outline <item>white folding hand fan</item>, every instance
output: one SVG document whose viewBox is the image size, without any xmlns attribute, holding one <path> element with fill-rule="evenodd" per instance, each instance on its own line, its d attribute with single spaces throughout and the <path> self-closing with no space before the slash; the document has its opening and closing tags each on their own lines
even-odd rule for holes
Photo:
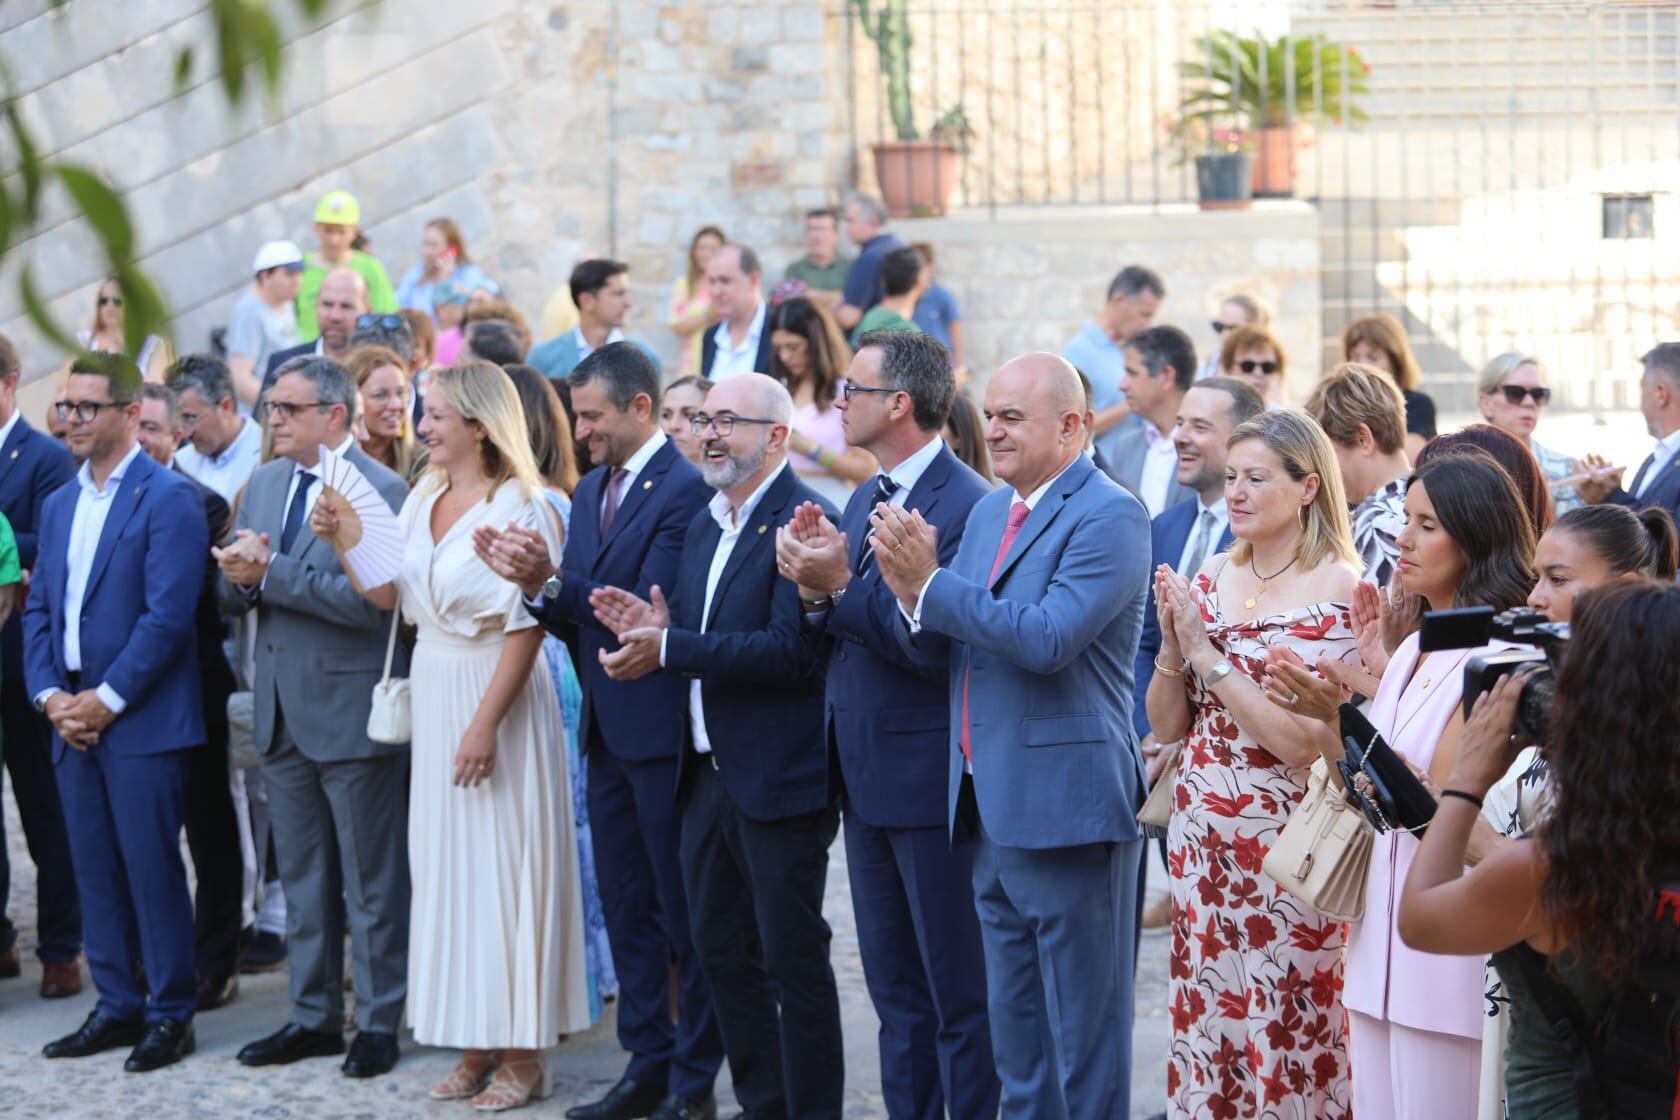
<svg viewBox="0 0 1680 1120">
<path fill-rule="evenodd" d="M 399 573 L 405 547 L 397 518 L 375 488 L 352 462 L 321 445 L 318 466 L 323 483 L 325 497 L 334 505 L 340 527 L 335 543 L 343 550 L 345 563 L 358 583 L 366 589 L 391 583 Z"/>
</svg>

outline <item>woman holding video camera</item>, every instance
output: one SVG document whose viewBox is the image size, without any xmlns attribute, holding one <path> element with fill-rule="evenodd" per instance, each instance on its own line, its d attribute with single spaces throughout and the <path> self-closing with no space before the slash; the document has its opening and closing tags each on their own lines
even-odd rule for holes
<svg viewBox="0 0 1680 1120">
<path fill-rule="evenodd" d="M 1582 1078 L 1581 1054 L 1555 1033 L 1547 1004 L 1572 1005 L 1570 1015 L 1596 1025 L 1625 985 L 1642 989 L 1638 1005 L 1662 1015 L 1661 996 L 1637 977 L 1659 950 L 1674 952 L 1680 915 L 1659 909 L 1658 892 L 1680 869 L 1680 769 L 1674 762 L 1675 729 L 1680 721 L 1680 589 L 1671 582 L 1615 580 L 1582 594 L 1573 605 L 1573 636 L 1559 672 L 1544 746 L 1551 799 L 1534 835 L 1508 843 L 1465 873 L 1465 851 L 1483 797 L 1509 768 L 1519 742 L 1511 733 L 1525 678 L 1506 676 L 1477 702 L 1433 821 L 1414 860 L 1400 906 L 1400 929 L 1407 943 L 1435 953 L 1493 954 L 1511 1006 L 1506 1088 L 1508 1115 L 1516 1120 L 1596 1114 L 1577 1103 L 1582 1087 L 1610 1095 L 1609 1115 L 1650 1115 L 1621 1095 L 1640 1084 L 1659 1102 L 1672 1102 L 1676 1072 L 1644 1057 L 1667 1052 L 1668 1038 L 1600 1035 L 1588 1078 Z"/>
<path fill-rule="evenodd" d="M 1419 842 L 1403 832 L 1385 831 L 1376 836 L 1367 883 L 1364 917 L 1351 927 L 1342 1000 L 1349 1011 L 1354 1112 L 1361 1120 L 1468 1120 L 1476 1114 L 1482 1032 L 1483 968 L 1479 958 L 1424 954 L 1402 944 L 1396 929 L 1396 901 Z M 1433 611 L 1487 605 L 1501 611 L 1522 605 L 1530 591 L 1534 532 L 1525 504 L 1509 474 L 1485 452 L 1469 451 L 1435 457 L 1409 479 L 1395 577 Z M 1416 632 L 1395 649 L 1368 711 L 1370 721 L 1396 753 L 1443 786 L 1456 763 L 1463 724 L 1459 713 L 1464 664 L 1477 650 L 1420 651 Z M 1342 758 L 1337 706 L 1345 694 L 1302 666 L 1276 659 L 1268 670 L 1267 695 L 1279 708 L 1320 717 L 1326 726 L 1315 738 L 1328 762 Z"/>
</svg>

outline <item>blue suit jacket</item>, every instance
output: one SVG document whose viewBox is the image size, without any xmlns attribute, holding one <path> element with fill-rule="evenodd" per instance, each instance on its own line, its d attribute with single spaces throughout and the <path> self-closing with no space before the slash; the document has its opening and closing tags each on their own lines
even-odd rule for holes
<svg viewBox="0 0 1680 1120">
<path fill-rule="evenodd" d="M 774 533 L 804 501 L 818 502 L 832 519 L 835 511 L 788 466 L 776 477 L 743 528 L 718 581 L 706 630 L 700 633 L 708 575 L 722 531 L 708 509 L 699 511 L 689 525 L 671 606 L 673 623 L 665 638 L 665 674 L 681 682 L 686 712 L 689 679 L 699 678 L 707 731 L 722 782 L 735 802 L 751 819 L 771 821 L 816 811 L 830 803 L 828 761 L 823 729 L 824 661 L 802 636 L 802 610 L 796 586 L 777 572 Z"/>
<path fill-rule="evenodd" d="M 920 661 L 907 655 L 897 636 L 902 625 L 897 600 L 881 578 L 878 566 L 873 565 L 861 579 L 853 578 L 838 607 L 812 633 L 829 651 L 825 721 L 836 747 L 851 811 L 877 828 L 928 828 L 945 824 L 950 734 L 948 669 L 942 646 Z M 992 487 L 945 446 L 906 495 L 905 508 L 918 511 L 938 531 L 939 563 L 948 567 L 956 555 L 971 509 Z M 848 538 L 853 571 L 864 547 L 876 488 L 869 483 L 855 491 L 838 525 Z"/>
<path fill-rule="evenodd" d="M 1134 671 L 1134 691 L 1133 726 L 1140 740 L 1151 731 L 1145 707 L 1145 698 L 1154 669 L 1153 662 L 1160 649 L 1162 639 L 1156 615 L 1156 604 L 1152 574 L 1148 587 L 1143 625 Z M 1150 571 L 1165 563 L 1176 570 L 1201 508 L 1197 500 L 1192 499 L 1170 507 L 1152 520 L 1151 528 L 1153 557 Z M 1212 556 L 1231 548 L 1234 538 L 1227 523 L 1216 545 L 1207 555 Z M 1192 579 L 1196 573 L 1178 573 Z"/>
<path fill-rule="evenodd" d="M 59 441 L 31 427 L 21 415 L 0 449 L 0 508 L 15 533 L 21 567 L 27 571 L 35 566 L 38 548 L 38 532 L 47 498 L 76 475 L 77 466 L 72 455 Z M 8 621 L 0 638 L 0 660 L 7 678 L 23 679 L 23 626 L 21 610 Z"/>
<path fill-rule="evenodd" d="M 1635 498 L 1630 491 L 1619 488 L 1611 494 L 1608 500 L 1623 505 L 1636 511 L 1653 506 L 1664 508 L 1680 522 L 1680 455 L 1676 455 L 1669 460 L 1641 497 Z M 1636 474 L 1628 485 L 1633 486 L 1639 481 Z"/>
<path fill-rule="evenodd" d="M 977 502 L 953 564 L 930 581 L 921 604 L 922 633 L 913 637 L 900 625 L 906 648 L 918 651 L 944 635 L 951 641 L 948 816 L 955 834 L 964 760 L 960 748 L 964 675 L 972 672 L 968 690 L 974 790 L 985 832 L 1004 846 L 1043 849 L 1140 838 L 1136 815 L 1144 793 L 1143 770 L 1132 725 L 1133 669 L 1148 581 L 1147 514 L 1141 503 L 1101 473 L 1086 456 L 1077 456 L 1033 509 L 993 580 L 987 581 L 1016 494 L 1006 488 Z"/>
<path fill-rule="evenodd" d="M 134 459 L 120 483 L 96 548 L 84 597 L 80 628 L 83 689 L 107 683 L 128 705 L 101 737 L 100 745 L 115 754 L 134 756 L 166 752 L 201 745 L 205 739 L 196 648 L 196 614 L 209 544 L 204 504 L 191 480 L 157 464 L 143 453 Z M 80 486 L 64 486 L 47 501 L 41 522 L 39 553 L 24 618 L 27 686 L 31 697 L 49 688 L 70 689 L 63 659 L 68 542 Z M 54 733 L 55 763 L 67 747 Z"/>
<path fill-rule="evenodd" d="M 611 681 L 598 661 L 599 650 L 617 650 L 617 639 L 597 622 L 587 599 L 597 586 L 616 586 L 646 599 L 653 584 L 669 595 L 676 583 L 678 564 L 689 525 L 712 494 L 697 471 L 668 439 L 626 490 L 605 540 L 598 531 L 607 468 L 597 468 L 582 479 L 573 496 L 573 514 L 562 560 L 563 579 L 558 599 L 538 605 L 533 616 L 573 647 L 583 690 L 579 749 L 587 749 L 595 723 L 613 756 L 632 761 L 676 758 L 682 750 L 686 731 L 686 683 L 672 675 L 653 674 L 635 681 Z"/>
</svg>

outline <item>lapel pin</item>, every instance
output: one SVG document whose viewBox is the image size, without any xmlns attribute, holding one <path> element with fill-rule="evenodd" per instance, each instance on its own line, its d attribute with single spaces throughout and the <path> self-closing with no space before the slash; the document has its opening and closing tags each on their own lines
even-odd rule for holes
<svg viewBox="0 0 1680 1120">
<path fill-rule="evenodd" d="M 653 483 L 651 479 L 644 481 L 643 486 L 643 490 L 648 490 L 652 488 Z"/>
<path fill-rule="evenodd" d="M 19 457 L 19 451 L 15 448 L 10 454 L 10 458 L 14 460 Z"/>
<path fill-rule="evenodd" d="M 764 534 L 767 530 L 767 524 L 760 524 L 757 531 L 760 535 Z"/>
</svg>

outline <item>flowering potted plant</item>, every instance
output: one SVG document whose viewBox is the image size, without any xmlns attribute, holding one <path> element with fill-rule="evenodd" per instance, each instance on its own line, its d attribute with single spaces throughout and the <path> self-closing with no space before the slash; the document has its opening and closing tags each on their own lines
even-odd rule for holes
<svg viewBox="0 0 1680 1120">
<path fill-rule="evenodd" d="M 911 94 L 910 61 L 911 36 L 907 0 L 854 0 L 865 33 L 877 48 L 888 111 L 897 139 L 873 144 L 877 183 L 889 212 L 895 216 L 942 215 L 960 176 L 961 157 L 968 151 L 975 134 L 960 103 L 945 112 L 922 139 L 915 123 Z"/>
<path fill-rule="evenodd" d="M 1235 122 L 1250 133 L 1255 154 L 1253 195 L 1285 198 L 1293 192 L 1296 158 L 1310 125 L 1363 123 L 1369 118 L 1356 99 L 1369 92 L 1370 67 L 1354 48 L 1330 40 L 1322 35 L 1269 39 L 1262 34 L 1241 36 L 1229 31 L 1216 31 L 1195 40 L 1191 60 L 1179 65 L 1186 91 L 1179 107 L 1181 122 Z"/>
</svg>

